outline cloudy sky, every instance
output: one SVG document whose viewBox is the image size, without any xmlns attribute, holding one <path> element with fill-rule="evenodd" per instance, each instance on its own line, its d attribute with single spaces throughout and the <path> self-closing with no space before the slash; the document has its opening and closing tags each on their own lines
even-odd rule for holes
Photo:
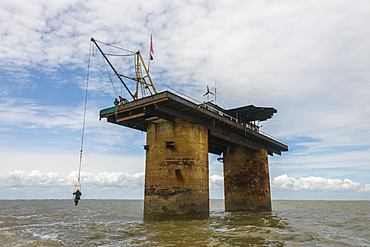
<svg viewBox="0 0 370 247">
<path fill-rule="evenodd" d="M 364 1 L 132 1 L 97 1 L 1 0 L 0 21 L 0 199 L 15 199 L 70 198 L 77 177 L 91 36 L 101 41 L 134 51 L 140 50 L 147 61 L 150 37 L 153 33 L 154 57 L 150 67 L 151 76 L 159 92 L 171 87 L 201 101 L 207 85 L 213 90 L 217 81 L 217 104 L 228 109 L 251 104 L 276 108 L 278 112 L 272 119 L 261 123 L 263 131 L 289 144 L 289 152 L 269 157 L 272 199 L 339 199 L 343 200 L 370 199 L 370 117 L 370 48 L 370 1 Z M 85 198 L 142 199 L 145 159 L 145 133 L 99 121 L 99 110 L 112 106 L 116 95 L 101 56 L 95 47 L 91 54 L 86 126 L 82 167 L 82 190 Z M 222 164 L 217 161 L 217 156 L 210 155 L 210 194 L 213 199 L 223 197 Z M 120 57 L 113 60 L 119 72 L 129 74 L 133 61 Z M 120 95 L 121 89 L 116 79 L 112 78 Z M 114 52 L 110 47 L 104 47 L 107 52 Z M 124 90 L 123 96 L 129 98 Z"/>
</svg>

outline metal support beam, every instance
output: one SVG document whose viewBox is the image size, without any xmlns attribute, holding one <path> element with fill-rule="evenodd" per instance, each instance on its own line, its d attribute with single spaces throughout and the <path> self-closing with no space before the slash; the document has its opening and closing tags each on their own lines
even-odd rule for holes
<svg viewBox="0 0 370 247">
<path fill-rule="evenodd" d="M 116 119 L 116 122 L 119 122 L 135 118 L 140 117 L 145 115 L 145 113 L 141 113 L 133 115 L 132 115 L 118 119 Z"/>
<path fill-rule="evenodd" d="M 231 132 L 225 130 L 219 127 L 214 126 L 189 115 L 181 114 L 174 110 L 163 106 L 155 104 L 155 109 L 162 112 L 188 121 L 197 124 L 207 127 L 210 130 L 211 134 L 221 139 L 240 145 L 256 150 L 258 150 L 262 148 L 260 144 L 243 137 L 240 136 Z"/>
</svg>

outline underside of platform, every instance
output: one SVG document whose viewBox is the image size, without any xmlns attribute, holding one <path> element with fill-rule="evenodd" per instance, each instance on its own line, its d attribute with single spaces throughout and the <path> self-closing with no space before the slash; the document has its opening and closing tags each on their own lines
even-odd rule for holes
<svg viewBox="0 0 370 247">
<path fill-rule="evenodd" d="M 256 107 L 251 105 L 233 109 L 225 110 L 219 107 L 214 107 L 210 104 L 205 103 L 199 104 L 193 102 L 168 91 L 166 91 L 125 104 L 104 109 L 100 111 L 100 118 L 107 118 L 108 122 L 143 131 L 147 131 L 148 123 L 159 123 L 163 121 L 175 122 L 175 118 L 180 118 L 189 122 L 203 126 L 207 128 L 209 133 L 208 140 L 208 152 L 219 155 L 228 147 L 243 146 L 250 149 L 257 150 L 263 149 L 267 151 L 269 155 L 280 154 L 284 151 L 288 151 L 287 145 L 275 139 L 260 132 L 257 126 L 253 124 L 253 121 L 263 121 L 269 119 L 277 111 L 273 108 L 263 107 Z"/>
</svg>

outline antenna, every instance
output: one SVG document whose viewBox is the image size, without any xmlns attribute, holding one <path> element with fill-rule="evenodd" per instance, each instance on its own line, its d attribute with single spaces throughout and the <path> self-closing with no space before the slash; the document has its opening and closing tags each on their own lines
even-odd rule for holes
<svg viewBox="0 0 370 247">
<path fill-rule="evenodd" d="M 217 104 L 216 97 L 216 86 L 217 80 L 215 80 L 215 95 L 214 93 L 215 99 L 215 106 Z"/>
</svg>

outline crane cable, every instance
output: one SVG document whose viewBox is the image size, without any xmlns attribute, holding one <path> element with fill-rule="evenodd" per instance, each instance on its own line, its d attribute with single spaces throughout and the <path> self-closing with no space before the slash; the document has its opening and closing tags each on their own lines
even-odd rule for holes
<svg viewBox="0 0 370 247">
<path fill-rule="evenodd" d="M 111 47 L 125 51 L 128 53 L 132 53 L 130 54 L 123 55 L 121 54 L 114 54 L 104 53 L 105 56 L 133 56 L 135 58 L 136 53 L 133 52 L 129 50 L 125 49 L 112 45 L 96 40 L 95 41 Z M 117 99 L 119 96 L 115 87 L 110 73 L 108 68 L 106 60 L 102 56 L 104 63 L 104 64 L 110 79 L 110 81 L 115 92 Z M 121 85 L 121 96 L 122 94 L 122 83 Z"/>
<path fill-rule="evenodd" d="M 128 53 L 132 53 L 131 55 L 135 55 L 136 53 L 136 52 L 128 50 L 129 49 L 126 49 L 113 45 L 100 41 L 99 41 L 95 39 L 94 39 L 96 42 L 101 43 L 105 45 L 110 46 L 117 49 L 125 51 Z M 128 55 L 130 54 L 126 54 Z"/>
<path fill-rule="evenodd" d="M 82 157 L 83 149 L 84 137 L 85 127 L 86 117 L 87 105 L 88 87 L 89 78 L 90 64 L 91 54 L 92 46 L 90 42 L 89 56 L 88 63 L 87 79 L 86 82 L 85 98 L 84 107 L 83 122 L 82 135 L 81 140 L 80 157 L 78 175 L 78 179 L 75 187 L 81 187 L 81 180 L 80 182 L 81 176 Z"/>
<path fill-rule="evenodd" d="M 111 83 L 115 92 L 117 99 L 118 97 L 118 95 L 112 79 L 110 73 L 108 69 L 107 63 L 104 58 L 103 56 L 103 62 L 104 60 L 105 67 L 109 76 Z M 122 96 L 122 93 L 121 94 Z"/>
</svg>

